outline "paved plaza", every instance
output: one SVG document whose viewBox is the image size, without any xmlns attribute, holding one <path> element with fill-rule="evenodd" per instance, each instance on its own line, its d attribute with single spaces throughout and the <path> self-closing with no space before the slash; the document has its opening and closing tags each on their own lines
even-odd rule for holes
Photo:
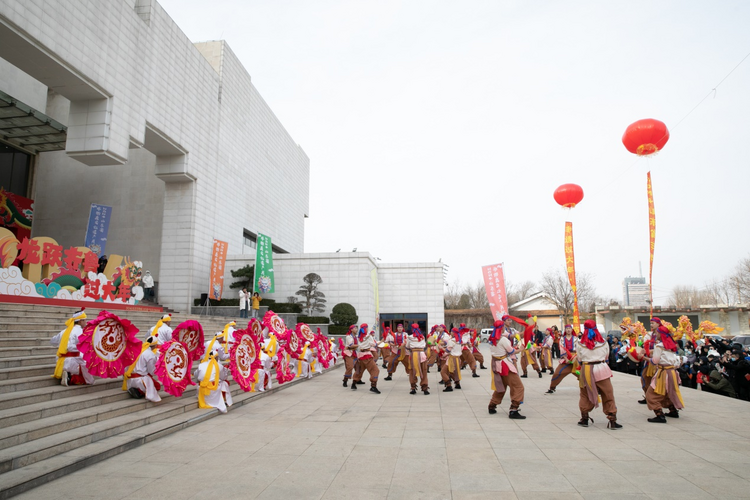
<svg viewBox="0 0 750 500">
<path fill-rule="evenodd" d="M 636 377 L 616 374 L 613 380 L 622 430 L 609 431 L 600 408 L 591 413 L 596 423 L 590 428 L 578 428 L 578 389 L 576 379 L 567 377 L 554 395 L 544 395 L 551 376 L 538 377 L 534 372 L 525 381 L 526 401 L 521 410 L 528 418 L 520 422 L 507 419 L 508 400 L 496 415 L 488 415 L 490 370 L 478 370 L 482 377 L 473 379 L 468 369 L 463 372 L 462 390 L 443 394 L 437 373 L 430 373 L 431 395 L 410 395 L 407 376 L 400 370 L 391 382 L 380 381 L 381 396 L 369 392 L 366 385 L 355 392 L 341 387 L 342 369 L 337 369 L 183 431 L 155 441 L 20 495 L 24 499 L 106 498 L 113 499 L 337 499 L 506 499 L 647 498 L 661 499 L 750 498 L 750 423 L 748 403 L 687 389 L 683 390 L 686 407 L 680 418 L 665 425 L 647 423 L 650 412 L 636 401 L 641 397 Z"/>
</svg>

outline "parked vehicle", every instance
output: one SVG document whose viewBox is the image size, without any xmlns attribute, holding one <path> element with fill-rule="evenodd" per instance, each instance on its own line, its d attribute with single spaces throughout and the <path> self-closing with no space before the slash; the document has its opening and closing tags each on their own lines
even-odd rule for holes
<svg viewBox="0 0 750 500">
<path fill-rule="evenodd" d="M 480 342 L 488 342 L 490 336 L 493 332 L 494 328 L 485 328 L 480 330 Z"/>
<path fill-rule="evenodd" d="M 743 348 L 750 346 L 750 335 L 742 335 L 738 336 L 735 336 L 732 340 L 732 344 L 738 344 Z"/>
</svg>

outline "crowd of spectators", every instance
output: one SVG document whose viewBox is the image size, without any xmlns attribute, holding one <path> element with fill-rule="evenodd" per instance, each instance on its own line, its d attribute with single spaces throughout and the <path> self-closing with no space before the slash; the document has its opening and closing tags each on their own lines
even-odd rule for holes
<svg viewBox="0 0 750 500">
<path fill-rule="evenodd" d="M 692 388 L 750 401 L 750 347 L 744 347 L 739 344 L 732 344 L 731 340 L 706 337 L 697 342 L 696 346 L 689 342 L 677 341 L 679 354 L 682 362 L 678 370 L 683 387 Z M 642 363 L 637 363 L 627 356 L 628 343 L 611 335 L 607 337 L 610 347 L 609 363 L 612 370 L 636 375 L 640 374 Z"/>
</svg>

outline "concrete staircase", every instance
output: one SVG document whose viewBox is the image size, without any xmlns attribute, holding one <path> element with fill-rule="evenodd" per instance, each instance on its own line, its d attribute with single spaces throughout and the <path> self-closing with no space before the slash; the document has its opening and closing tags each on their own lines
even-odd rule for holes
<svg viewBox="0 0 750 500">
<path fill-rule="evenodd" d="M 122 379 L 97 379 L 93 385 L 64 387 L 53 376 L 57 350 L 49 344 L 49 339 L 64 328 L 64 322 L 75 309 L 47 306 L 0 304 L 0 499 L 8 498 L 97 462 L 218 415 L 218 411 L 197 409 L 196 387 L 191 387 L 178 399 L 161 391 L 162 402 L 156 404 L 131 398 L 121 387 Z M 129 319 L 140 330 L 139 338 L 143 339 L 160 317 L 161 313 L 113 311 L 118 316 Z M 228 318 L 202 317 L 173 313 L 172 327 L 187 319 L 200 320 L 207 337 L 222 329 Z M 263 393 L 245 393 L 235 384 L 231 384 L 235 408 L 253 400 L 302 381 L 297 380 Z M 89 319 L 96 317 L 100 309 L 86 308 Z"/>
</svg>

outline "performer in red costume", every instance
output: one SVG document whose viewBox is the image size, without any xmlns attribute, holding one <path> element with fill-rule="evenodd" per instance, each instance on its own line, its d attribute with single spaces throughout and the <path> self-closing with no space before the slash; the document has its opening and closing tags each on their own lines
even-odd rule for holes
<svg viewBox="0 0 750 500">
<path fill-rule="evenodd" d="M 510 316 L 505 315 L 502 320 L 495 321 L 494 330 L 489 340 L 492 357 L 491 366 L 493 378 L 491 387 L 493 392 L 488 408 L 489 414 L 497 414 L 497 407 L 502 401 L 508 387 L 510 388 L 511 405 L 509 411 L 509 419 L 526 419 L 518 410 L 524 399 L 524 386 L 518 375 L 515 363 L 515 350 L 512 346 L 510 338 L 516 334 L 510 325 L 512 321 Z"/>
<path fill-rule="evenodd" d="M 564 331 L 564 335 L 560 340 L 559 344 L 560 354 L 560 361 L 555 371 L 551 380 L 550 387 L 546 394 L 553 394 L 560 383 L 567 375 L 578 372 L 578 364 L 575 355 L 576 336 L 572 325 L 565 325 Z M 578 378 L 577 373 L 575 378 Z"/>
<path fill-rule="evenodd" d="M 409 373 L 409 367 L 406 349 L 406 340 L 407 336 L 404 330 L 403 324 L 398 324 L 396 332 L 393 334 L 394 338 L 393 344 L 391 349 L 392 353 L 387 363 L 388 367 L 388 375 L 384 380 L 392 381 L 392 375 L 396 370 L 399 364 L 402 363 L 407 374 Z"/>
</svg>

